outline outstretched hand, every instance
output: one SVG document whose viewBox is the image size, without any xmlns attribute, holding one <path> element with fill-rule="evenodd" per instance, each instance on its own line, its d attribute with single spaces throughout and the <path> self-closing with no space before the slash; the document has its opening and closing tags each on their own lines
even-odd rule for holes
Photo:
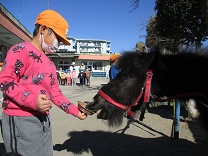
<svg viewBox="0 0 208 156">
<path fill-rule="evenodd" d="M 51 108 L 51 104 L 49 99 L 46 98 L 48 97 L 44 94 L 40 94 L 40 96 L 39 94 L 36 102 L 36 109 L 40 112 L 45 113 L 43 112 L 48 112 Z"/>
<path fill-rule="evenodd" d="M 87 115 L 81 112 L 79 112 L 77 117 L 81 120 L 84 120 L 87 116 Z"/>
</svg>

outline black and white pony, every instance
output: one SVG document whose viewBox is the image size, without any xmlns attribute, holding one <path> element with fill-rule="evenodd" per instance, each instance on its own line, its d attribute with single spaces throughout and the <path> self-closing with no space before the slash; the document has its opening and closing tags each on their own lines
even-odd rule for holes
<svg viewBox="0 0 208 156">
<path fill-rule="evenodd" d="M 156 99 L 160 97 L 166 97 L 169 99 L 185 99 L 183 100 L 193 99 L 189 103 L 193 104 L 198 103 L 202 103 L 197 107 L 204 107 L 198 110 L 205 110 L 206 106 L 208 102 L 208 55 L 204 52 L 197 53 L 189 52 L 181 52 L 177 54 L 168 55 L 166 54 L 162 54 L 158 51 L 154 51 L 147 53 L 127 52 L 122 55 L 119 60 L 119 66 L 121 69 L 120 73 L 111 81 L 102 87 L 94 97 L 92 102 L 87 105 L 87 109 L 97 111 L 97 119 L 103 119 L 108 120 L 109 126 L 120 126 L 123 121 L 124 113 L 129 112 L 137 102 L 139 106 L 144 102 L 146 94 L 144 93 L 146 88 L 150 88 L 149 89 L 150 94 Z M 147 80 L 151 78 L 150 86 L 146 85 Z"/>
</svg>

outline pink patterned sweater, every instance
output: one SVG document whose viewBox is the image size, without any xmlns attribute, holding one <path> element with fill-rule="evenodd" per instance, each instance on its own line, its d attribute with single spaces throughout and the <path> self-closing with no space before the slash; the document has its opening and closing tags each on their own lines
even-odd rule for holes
<svg viewBox="0 0 208 156">
<path fill-rule="evenodd" d="M 64 111 L 68 114 L 72 114 L 73 116 L 77 116 L 79 112 L 78 108 L 65 97 L 62 93 L 59 87 L 56 74 L 56 68 L 54 64 L 44 53 L 40 51 L 29 42 L 24 42 L 19 44 L 12 46 L 8 52 L 1 71 L 0 74 L 0 88 L 5 96 L 3 104 L 4 112 L 5 114 L 13 116 L 28 116 L 41 115 L 41 113 L 36 110 L 36 101 L 39 94 L 45 94 L 53 103 Z M 49 112 L 46 113 L 49 114 Z"/>
</svg>

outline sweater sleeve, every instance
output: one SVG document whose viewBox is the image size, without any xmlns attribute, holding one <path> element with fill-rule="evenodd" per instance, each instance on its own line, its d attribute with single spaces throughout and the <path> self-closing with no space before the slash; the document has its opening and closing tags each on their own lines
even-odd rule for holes
<svg viewBox="0 0 208 156">
<path fill-rule="evenodd" d="M 19 83 L 21 77 L 22 78 L 24 76 L 24 72 L 26 69 L 28 65 L 27 62 L 28 56 L 27 54 L 28 52 L 25 47 L 25 44 L 17 44 L 10 48 L 5 59 L 2 69 L 0 73 L 0 88 L 3 93 L 9 98 L 17 104 L 30 109 L 36 110 L 36 105 L 33 103 L 37 101 L 37 96 L 36 96 L 32 94 L 28 94 L 27 98 L 23 99 L 23 94 L 25 90 L 27 90 L 24 85 L 24 84 Z"/>
<path fill-rule="evenodd" d="M 77 117 L 78 113 L 80 112 L 76 106 L 72 103 L 70 101 L 62 92 L 59 86 L 57 79 L 56 79 L 52 87 L 52 89 L 50 97 L 52 102 L 57 106 L 68 114 L 70 114 L 76 117 Z"/>
</svg>

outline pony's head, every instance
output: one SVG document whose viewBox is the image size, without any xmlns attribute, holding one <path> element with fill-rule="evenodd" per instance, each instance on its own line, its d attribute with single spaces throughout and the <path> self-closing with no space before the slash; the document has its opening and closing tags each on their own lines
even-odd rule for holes
<svg viewBox="0 0 208 156">
<path fill-rule="evenodd" d="M 107 99 L 100 95 L 99 92 L 94 96 L 93 100 L 94 101 L 87 105 L 87 109 L 93 110 L 97 110 L 97 118 L 100 119 L 108 120 L 109 126 L 120 126 L 123 120 L 123 115 L 124 117 L 125 110 L 117 106 L 113 105 L 111 101 L 112 100 L 123 105 L 124 106 L 128 106 L 132 104 L 137 98 L 139 96 L 142 89 L 144 85 L 146 78 L 146 73 L 151 65 L 151 61 L 152 62 L 155 55 L 155 53 L 143 53 L 129 52 L 125 52 L 119 59 L 119 66 L 121 70 L 115 78 L 101 88 L 102 92 L 106 94 L 111 100 L 107 100 Z"/>
</svg>

